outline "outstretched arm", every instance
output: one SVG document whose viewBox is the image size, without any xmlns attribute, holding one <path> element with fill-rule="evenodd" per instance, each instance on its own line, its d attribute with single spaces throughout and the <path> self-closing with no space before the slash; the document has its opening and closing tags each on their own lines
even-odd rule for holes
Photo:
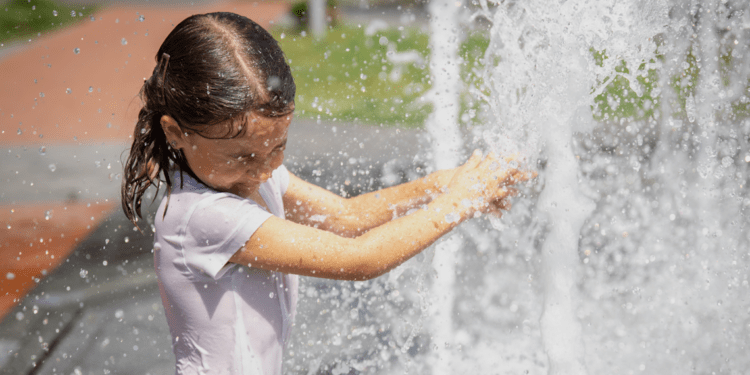
<svg viewBox="0 0 750 375">
<path fill-rule="evenodd" d="M 346 237 L 356 237 L 371 229 L 403 215 L 409 210 L 427 204 L 440 195 L 455 174 L 455 169 L 438 171 L 417 180 L 350 198 L 344 198 L 290 174 L 290 184 L 283 198 L 287 219 L 296 223 L 311 226 Z"/>
<path fill-rule="evenodd" d="M 264 269 L 317 277 L 348 280 L 363 280 L 376 277 L 390 270 L 418 253 L 465 220 L 471 217 L 477 212 L 486 212 L 492 210 L 492 203 L 505 198 L 511 191 L 504 186 L 532 177 L 514 170 L 499 171 L 492 168 L 493 158 L 489 157 L 481 162 L 481 155 L 475 154 L 456 174 L 447 187 L 447 192 L 436 198 L 423 209 L 376 227 L 356 238 L 345 238 L 334 233 L 274 217 L 269 218 L 253 235 L 245 245 L 229 261 Z"/>
</svg>

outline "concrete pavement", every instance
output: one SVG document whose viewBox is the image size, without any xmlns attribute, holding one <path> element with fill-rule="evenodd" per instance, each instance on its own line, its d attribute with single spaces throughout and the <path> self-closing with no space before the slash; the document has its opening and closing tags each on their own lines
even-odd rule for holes
<svg viewBox="0 0 750 375">
<path fill-rule="evenodd" d="M 153 238 L 147 224 L 145 235 L 138 233 L 117 207 L 103 214 L 93 230 L 80 238 L 74 245 L 72 253 L 56 268 L 50 267 L 49 272 L 20 303 L 11 309 L 0 325 L 0 372 L 11 374 L 79 373 L 84 374 L 160 374 L 173 372 L 173 360 L 170 339 L 156 282 L 151 251 Z M 290 131 L 287 159 L 285 163 L 293 173 L 329 189 L 348 196 L 416 177 L 420 136 L 419 131 L 336 123 L 321 123 L 311 120 L 295 120 Z M 60 169 L 72 171 L 71 181 L 77 172 L 103 182 L 98 194 L 116 198 L 117 183 L 108 185 L 106 179 L 96 175 L 97 167 L 93 164 L 90 171 L 65 166 Z M 147 222 L 152 221 L 156 204 L 146 208 Z M 58 189 L 60 194 L 82 188 L 71 183 L 72 189 Z M 23 195 L 18 191 L 5 191 L 8 197 Z M 312 279 L 312 283 L 326 281 Z"/>
</svg>

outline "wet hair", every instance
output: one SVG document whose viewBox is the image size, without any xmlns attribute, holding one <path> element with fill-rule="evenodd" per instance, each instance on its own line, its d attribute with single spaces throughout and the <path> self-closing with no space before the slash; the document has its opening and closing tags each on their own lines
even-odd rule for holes
<svg viewBox="0 0 750 375">
<path fill-rule="evenodd" d="M 157 64 L 151 77 L 145 81 L 139 95 L 143 104 L 135 127 L 132 146 L 125 167 L 121 192 L 122 206 L 126 215 L 136 226 L 141 213 L 142 197 L 151 185 L 159 189 L 164 182 L 168 198 L 172 187 L 171 170 L 177 169 L 194 177 L 181 150 L 174 150 L 168 143 L 160 121 L 163 115 L 171 116 L 183 131 L 190 131 L 202 136 L 221 134 L 218 138 L 231 138 L 242 134 L 247 128 L 248 114 L 254 113 L 269 117 L 285 116 L 293 111 L 296 87 L 289 67 L 277 42 L 266 30 L 250 19 L 233 13 L 218 12 L 191 16 L 179 23 L 165 39 L 156 55 Z"/>
</svg>

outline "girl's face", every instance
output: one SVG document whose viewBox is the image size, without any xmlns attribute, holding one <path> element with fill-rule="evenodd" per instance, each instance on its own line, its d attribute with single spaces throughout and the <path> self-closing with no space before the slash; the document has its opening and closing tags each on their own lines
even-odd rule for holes
<svg viewBox="0 0 750 375">
<path fill-rule="evenodd" d="M 168 139 L 175 142 L 174 147 L 182 150 L 190 168 L 199 179 L 214 190 L 228 192 L 247 198 L 258 189 L 259 185 L 269 179 L 273 171 L 282 164 L 287 140 L 287 131 L 293 115 L 272 118 L 251 114 L 248 129 L 239 136 L 229 139 L 211 139 L 210 129 L 206 134 L 207 138 L 191 131 L 181 132 L 179 140 L 172 138 L 167 130 Z M 216 125 L 217 132 L 225 131 L 224 127 Z"/>
</svg>

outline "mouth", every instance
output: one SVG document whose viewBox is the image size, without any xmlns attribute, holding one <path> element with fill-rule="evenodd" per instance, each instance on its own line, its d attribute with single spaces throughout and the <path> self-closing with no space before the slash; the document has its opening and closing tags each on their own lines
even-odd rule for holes
<svg viewBox="0 0 750 375">
<path fill-rule="evenodd" d="M 264 182 L 271 178 L 271 172 L 262 172 L 256 177 L 260 180 Z"/>
<path fill-rule="evenodd" d="M 272 174 L 272 171 L 258 171 L 260 172 L 252 173 L 249 175 L 250 179 L 259 182 L 264 182 L 271 178 Z"/>
</svg>

